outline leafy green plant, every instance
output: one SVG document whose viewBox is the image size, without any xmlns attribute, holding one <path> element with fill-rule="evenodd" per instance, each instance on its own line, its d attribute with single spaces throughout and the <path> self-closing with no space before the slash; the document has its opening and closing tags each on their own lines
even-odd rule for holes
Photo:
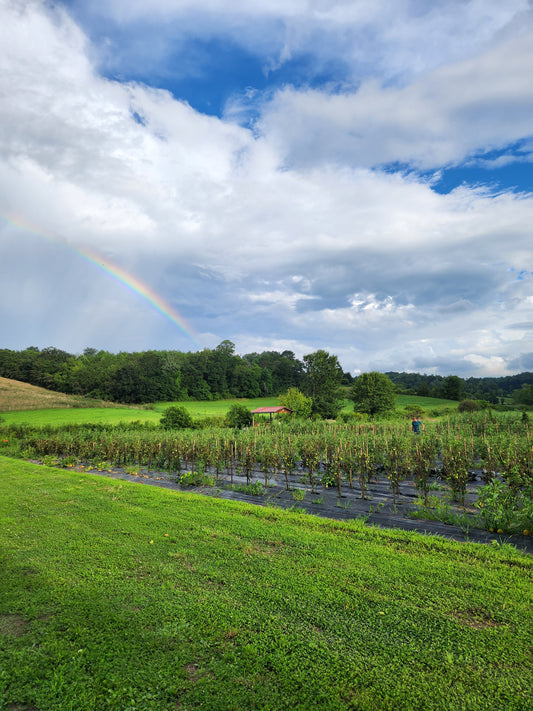
<svg viewBox="0 0 533 711">
<path fill-rule="evenodd" d="M 485 529 L 501 533 L 526 532 L 533 531 L 533 500 L 522 491 L 514 491 L 505 483 L 499 480 L 494 480 L 480 489 L 476 505 L 479 510 L 478 517 Z"/>
<path fill-rule="evenodd" d="M 232 490 L 254 496 L 262 496 L 266 494 L 266 490 L 261 481 L 256 481 L 250 484 L 242 485 L 232 485 Z"/>
<path fill-rule="evenodd" d="M 292 410 L 295 417 L 300 417 L 306 419 L 310 417 L 312 410 L 312 398 L 305 396 L 297 387 L 292 387 L 287 390 L 287 392 L 279 397 L 279 404 L 284 406 Z"/>
<path fill-rule="evenodd" d="M 59 457 L 52 455 L 45 455 L 42 459 L 42 464 L 46 466 L 57 466 L 59 463 Z"/>
<path fill-rule="evenodd" d="M 168 430 L 189 428 L 193 426 L 193 421 L 191 415 L 185 407 L 181 406 L 172 406 L 166 409 L 160 421 L 160 426 L 164 429 Z"/>
<path fill-rule="evenodd" d="M 469 515 L 464 512 L 458 512 L 453 510 L 450 505 L 439 500 L 432 502 L 435 507 L 422 505 L 418 510 L 411 510 L 408 514 L 409 518 L 440 521 L 459 527 L 464 533 L 468 533 L 474 523 L 473 519 Z"/>
<path fill-rule="evenodd" d="M 292 496 L 295 501 L 303 501 L 305 497 L 305 491 L 302 489 L 296 489 L 292 491 Z"/>
<path fill-rule="evenodd" d="M 241 403 L 234 403 L 225 416 L 225 421 L 228 426 L 236 429 L 240 429 L 251 426 L 253 421 L 253 418 L 251 413 L 247 406 Z"/>
<path fill-rule="evenodd" d="M 59 462 L 60 466 L 65 468 L 72 467 L 78 464 L 78 460 L 77 457 L 71 455 L 61 459 Z"/>
<path fill-rule="evenodd" d="M 469 444 L 466 439 L 456 438 L 451 438 L 445 445 L 443 451 L 443 463 L 445 476 L 454 494 L 461 502 L 464 508 L 465 501 L 466 487 L 469 478 L 469 474 L 468 467 L 472 460 L 472 456 L 469 451 Z"/>
<path fill-rule="evenodd" d="M 214 486 L 215 481 L 213 476 L 208 476 L 202 471 L 191 471 L 182 473 L 179 478 L 179 483 L 183 486 Z"/>
</svg>

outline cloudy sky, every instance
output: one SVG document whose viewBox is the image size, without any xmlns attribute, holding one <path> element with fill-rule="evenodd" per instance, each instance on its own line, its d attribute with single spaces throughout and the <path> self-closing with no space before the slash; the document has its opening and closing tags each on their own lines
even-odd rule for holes
<svg viewBox="0 0 533 711">
<path fill-rule="evenodd" d="M 0 348 L 57 347 L 76 354 L 91 346 L 117 352 L 153 349 L 196 350 L 231 339 L 238 353 L 289 349 L 299 357 L 321 348 L 337 355 L 345 371 L 400 370 L 468 376 L 504 375 L 533 369 L 533 2 L 529 0 L 85 0 L 0 0 Z"/>
</svg>

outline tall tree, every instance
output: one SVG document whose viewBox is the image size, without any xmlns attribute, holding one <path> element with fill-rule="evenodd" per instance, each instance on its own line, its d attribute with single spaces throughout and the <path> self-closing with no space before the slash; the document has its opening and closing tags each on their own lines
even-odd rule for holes
<svg viewBox="0 0 533 711">
<path fill-rule="evenodd" d="M 395 392 L 393 383 L 385 374 L 375 371 L 360 374 L 356 379 L 352 387 L 351 394 L 355 411 L 369 414 L 373 417 L 377 414 L 385 413 L 394 409 L 395 403 Z"/>
<path fill-rule="evenodd" d="M 305 376 L 304 385 L 305 394 L 312 398 L 312 411 L 327 419 L 336 419 L 343 405 L 343 399 L 339 387 L 343 377 L 343 372 L 336 355 L 331 355 L 323 350 L 319 350 L 314 353 L 305 355 L 303 359 Z"/>
<path fill-rule="evenodd" d="M 463 380 L 458 376 L 451 375 L 446 377 L 443 382 L 442 387 L 442 397 L 446 399 L 455 400 L 460 400 L 462 396 L 463 388 Z"/>
</svg>

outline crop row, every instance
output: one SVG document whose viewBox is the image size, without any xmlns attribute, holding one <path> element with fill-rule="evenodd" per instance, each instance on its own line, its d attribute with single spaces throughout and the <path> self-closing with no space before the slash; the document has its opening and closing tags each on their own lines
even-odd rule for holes
<svg viewBox="0 0 533 711">
<path fill-rule="evenodd" d="M 220 475 L 244 474 L 249 480 L 255 470 L 262 472 L 266 482 L 271 475 L 284 474 L 288 489 L 290 476 L 297 471 L 307 477 L 313 491 L 318 477 L 341 490 L 341 486 L 358 484 L 364 499 L 371 477 L 380 472 L 389 479 L 392 492 L 395 498 L 401 481 L 409 477 L 414 479 L 427 498 L 429 478 L 437 472 L 447 479 L 455 495 L 463 501 L 471 469 L 483 469 L 488 482 L 498 472 L 512 491 L 533 492 L 533 441 L 528 423 L 504 422 L 484 424 L 479 420 L 449 422 L 429 426 L 421 436 L 414 435 L 403 425 L 386 423 L 373 425 L 349 425 L 314 423 L 290 423 L 241 431 L 226 429 L 164 431 L 158 428 L 144 429 L 75 427 L 54 430 L 24 427 L 3 429 L 6 435 L 17 440 L 23 456 L 38 458 L 47 456 L 72 457 L 85 462 L 107 462 L 119 467 L 134 465 L 171 473 L 210 469 Z"/>
</svg>

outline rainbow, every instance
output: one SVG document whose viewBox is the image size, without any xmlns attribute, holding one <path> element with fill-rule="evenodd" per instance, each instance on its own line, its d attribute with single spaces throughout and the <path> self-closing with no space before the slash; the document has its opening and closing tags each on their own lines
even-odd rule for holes
<svg viewBox="0 0 533 711">
<path fill-rule="evenodd" d="M 19 229 L 29 231 L 55 243 L 58 243 L 112 277 L 146 301 L 152 307 L 180 329 L 194 344 L 197 348 L 202 349 L 193 331 L 182 316 L 158 294 L 146 284 L 136 277 L 96 252 L 88 248 L 73 247 L 63 240 L 56 238 L 37 229 L 23 218 L 12 214 L 2 214 L 1 216 L 4 221 Z"/>
</svg>

